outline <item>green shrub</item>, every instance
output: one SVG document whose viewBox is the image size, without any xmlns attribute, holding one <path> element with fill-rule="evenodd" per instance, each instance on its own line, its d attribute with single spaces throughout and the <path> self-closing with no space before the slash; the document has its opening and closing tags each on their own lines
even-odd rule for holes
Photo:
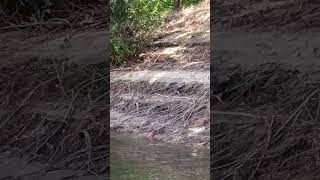
<svg viewBox="0 0 320 180">
<path fill-rule="evenodd" d="M 155 29 L 168 12 L 170 12 L 173 8 L 173 0 L 111 0 L 110 4 L 111 14 L 111 44 L 113 54 L 112 55 L 112 63 L 120 65 L 123 65 L 127 59 L 135 55 L 138 50 L 148 41 L 150 33 Z M 199 0 L 181 0 L 181 6 L 187 6 L 199 2 Z"/>
</svg>

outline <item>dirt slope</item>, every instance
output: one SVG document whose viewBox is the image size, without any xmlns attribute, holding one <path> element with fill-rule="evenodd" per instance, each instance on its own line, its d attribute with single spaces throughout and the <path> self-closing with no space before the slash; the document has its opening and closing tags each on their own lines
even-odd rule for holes
<svg viewBox="0 0 320 180">
<path fill-rule="evenodd" d="M 135 68 L 153 70 L 171 70 L 175 69 L 186 70 L 192 70 L 205 71 L 209 70 L 209 61 L 210 25 L 210 12 L 209 1 L 205 0 L 199 4 L 168 15 L 161 26 L 154 32 L 154 38 L 152 43 L 140 54 L 139 59 L 141 62 Z"/>
<path fill-rule="evenodd" d="M 193 6 L 172 14 L 167 17 L 160 28 L 155 33 L 155 37 L 152 44 L 144 52 L 140 54 L 140 59 L 141 63 L 132 67 L 132 71 L 120 71 L 116 70 L 111 72 L 111 118 L 110 125 L 112 130 L 119 132 L 126 132 L 135 133 L 173 143 L 181 143 L 191 145 L 200 145 L 209 146 L 209 46 L 209 1 L 205 1 L 197 5 Z"/>
</svg>

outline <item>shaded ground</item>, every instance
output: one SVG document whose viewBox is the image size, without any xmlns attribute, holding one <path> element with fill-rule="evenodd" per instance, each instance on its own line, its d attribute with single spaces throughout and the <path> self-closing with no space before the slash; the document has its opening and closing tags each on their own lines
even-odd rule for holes
<svg viewBox="0 0 320 180">
<path fill-rule="evenodd" d="M 319 46 L 318 39 L 319 34 L 314 31 L 318 27 L 319 17 L 317 11 L 319 7 L 315 1 L 250 1 L 231 1 L 218 1 L 215 7 L 215 46 L 213 50 L 214 72 L 216 79 L 213 95 L 211 130 L 212 128 L 211 154 L 214 158 L 211 162 L 211 176 L 215 179 L 266 179 L 270 180 L 285 179 L 319 179 L 318 157 L 319 151 L 319 111 L 320 65 L 318 51 Z M 242 6 L 237 6 L 241 2 Z"/>
<path fill-rule="evenodd" d="M 181 143 L 189 145 L 194 145 L 209 146 L 209 41 L 209 36 L 210 32 L 209 23 L 210 14 L 209 9 L 209 1 L 204 1 L 199 4 L 174 13 L 170 15 L 164 20 L 163 24 L 154 34 L 154 38 L 151 44 L 140 55 L 140 62 L 127 69 L 114 69 L 111 73 L 111 120 L 110 122 L 111 130 L 119 132 L 129 132 L 172 143 Z"/>
</svg>

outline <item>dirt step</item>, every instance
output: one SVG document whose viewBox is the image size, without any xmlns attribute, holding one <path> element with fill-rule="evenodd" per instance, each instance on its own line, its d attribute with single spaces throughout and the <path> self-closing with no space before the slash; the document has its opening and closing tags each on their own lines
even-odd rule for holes
<svg viewBox="0 0 320 180">
<path fill-rule="evenodd" d="M 175 34 L 173 31 L 172 35 L 166 36 L 153 42 L 150 47 L 166 47 L 181 46 L 182 44 L 189 47 L 196 46 L 208 46 L 209 48 L 210 42 L 210 31 L 200 31 L 196 32 L 180 32 L 179 34 Z"/>
<path fill-rule="evenodd" d="M 135 93 L 146 94 L 152 95 L 157 94 L 172 96 L 190 96 L 198 94 L 202 94 L 209 90 L 209 88 L 210 88 L 208 84 L 194 83 L 182 83 L 172 82 L 174 83 L 160 82 L 151 83 L 144 81 L 139 82 L 125 81 L 118 81 L 111 84 L 111 93 L 110 93 L 112 97 L 117 95 L 120 94 L 127 94 L 135 92 Z"/>
<path fill-rule="evenodd" d="M 180 96 L 189 95 L 200 94 L 207 91 L 210 85 L 209 72 L 199 72 L 177 71 L 138 71 L 136 72 L 123 72 L 111 74 L 111 96 L 118 94 L 137 92 L 144 94 L 151 94 L 174 95 Z"/>
<path fill-rule="evenodd" d="M 190 55 L 193 57 L 192 55 L 196 55 L 192 53 L 202 53 L 202 57 L 204 55 L 208 55 L 210 54 L 209 49 L 209 47 L 205 46 L 190 47 L 176 46 L 174 47 L 168 47 L 159 49 L 155 49 L 147 52 L 146 53 L 142 53 L 139 55 L 140 57 L 145 59 L 150 58 L 155 58 L 160 59 L 158 58 L 163 58 L 180 60 L 182 57 L 186 57 Z M 203 61 L 209 61 L 209 59 L 204 59 L 203 57 Z M 198 59 L 193 59 L 193 61 L 196 61 Z"/>
<path fill-rule="evenodd" d="M 204 126 L 201 128 L 195 128 L 191 127 L 187 128 L 182 124 L 176 123 L 172 117 L 165 116 L 158 116 L 158 118 L 150 118 L 138 116 L 130 115 L 122 113 L 112 110 L 110 114 L 111 119 L 110 120 L 110 126 L 111 130 L 119 132 L 128 132 L 140 134 L 148 137 L 160 140 L 171 143 L 183 143 L 189 145 L 204 145 L 208 146 L 209 138 L 210 140 L 209 134 L 210 134 L 208 125 Z"/>
<path fill-rule="evenodd" d="M 206 39 L 199 37 L 195 37 L 193 38 L 186 39 L 182 39 L 179 41 L 174 41 L 160 40 L 155 42 L 148 46 L 151 47 L 155 47 L 164 48 L 181 46 L 181 44 L 182 44 L 187 47 L 202 46 L 208 46 L 209 48 L 210 42 L 209 38 L 207 39 Z"/>
<path fill-rule="evenodd" d="M 138 67 L 142 70 L 146 69 L 155 71 L 160 70 L 173 71 L 179 69 L 179 70 L 198 71 L 196 72 L 203 71 L 209 71 L 209 67 L 210 67 L 209 63 L 210 55 L 209 46 L 200 46 L 188 47 L 179 46 L 175 47 L 170 47 L 153 50 L 146 53 L 140 54 L 140 58 L 143 60 L 144 64 Z"/>
<path fill-rule="evenodd" d="M 153 62 L 153 61 L 147 63 L 142 66 L 139 66 L 139 69 L 142 70 L 151 70 L 155 71 L 164 70 L 171 70 L 173 71 L 178 69 L 182 71 L 197 71 L 202 72 L 209 71 L 210 69 L 210 62 L 196 61 L 184 61 L 188 59 L 186 59 L 182 61 L 178 61 L 170 59 L 165 59 L 167 60 Z"/>
<path fill-rule="evenodd" d="M 200 97 L 195 95 L 193 96 L 174 96 L 157 94 L 153 95 L 141 94 L 136 94 L 133 93 L 129 94 L 122 94 L 118 96 L 121 98 L 127 100 L 142 100 L 146 102 L 173 102 L 177 101 L 182 102 L 193 102 L 199 99 Z M 209 99 L 209 94 L 208 97 Z"/>
<path fill-rule="evenodd" d="M 111 83 L 118 81 L 124 81 L 141 82 L 145 81 L 151 84 L 156 82 L 175 83 L 199 83 L 209 85 L 210 83 L 210 72 L 202 72 L 180 71 L 136 71 L 134 72 L 129 72 L 111 73 Z"/>
</svg>

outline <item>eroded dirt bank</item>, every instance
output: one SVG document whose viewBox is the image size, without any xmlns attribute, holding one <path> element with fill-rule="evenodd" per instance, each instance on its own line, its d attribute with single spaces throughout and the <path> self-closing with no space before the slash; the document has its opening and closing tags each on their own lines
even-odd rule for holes
<svg viewBox="0 0 320 180">
<path fill-rule="evenodd" d="M 129 70 L 115 69 L 111 72 L 111 119 L 110 124 L 111 130 L 118 132 L 129 132 L 172 143 L 180 143 L 188 145 L 209 147 L 210 132 L 209 125 L 209 114 L 210 84 L 209 59 L 210 29 L 209 25 L 210 19 L 209 1 L 204 1 L 199 4 L 169 15 L 164 21 L 162 26 L 155 33 L 155 37 L 150 45 L 144 52 L 140 54 L 140 62 L 130 67 Z"/>
<path fill-rule="evenodd" d="M 111 84 L 111 102 L 112 108 L 110 126 L 113 131 L 132 132 L 159 139 L 167 142 L 176 143 L 182 143 L 190 145 L 204 145 L 208 146 L 209 138 L 209 110 L 209 73 L 204 76 L 198 75 L 197 78 L 202 78 L 205 84 L 196 81 L 188 82 L 188 72 L 175 72 L 176 76 L 175 82 L 168 82 L 167 77 L 159 78 L 154 78 L 152 83 L 144 73 L 145 78 L 138 81 L 119 80 Z M 166 70 L 161 73 L 167 74 Z"/>
</svg>

